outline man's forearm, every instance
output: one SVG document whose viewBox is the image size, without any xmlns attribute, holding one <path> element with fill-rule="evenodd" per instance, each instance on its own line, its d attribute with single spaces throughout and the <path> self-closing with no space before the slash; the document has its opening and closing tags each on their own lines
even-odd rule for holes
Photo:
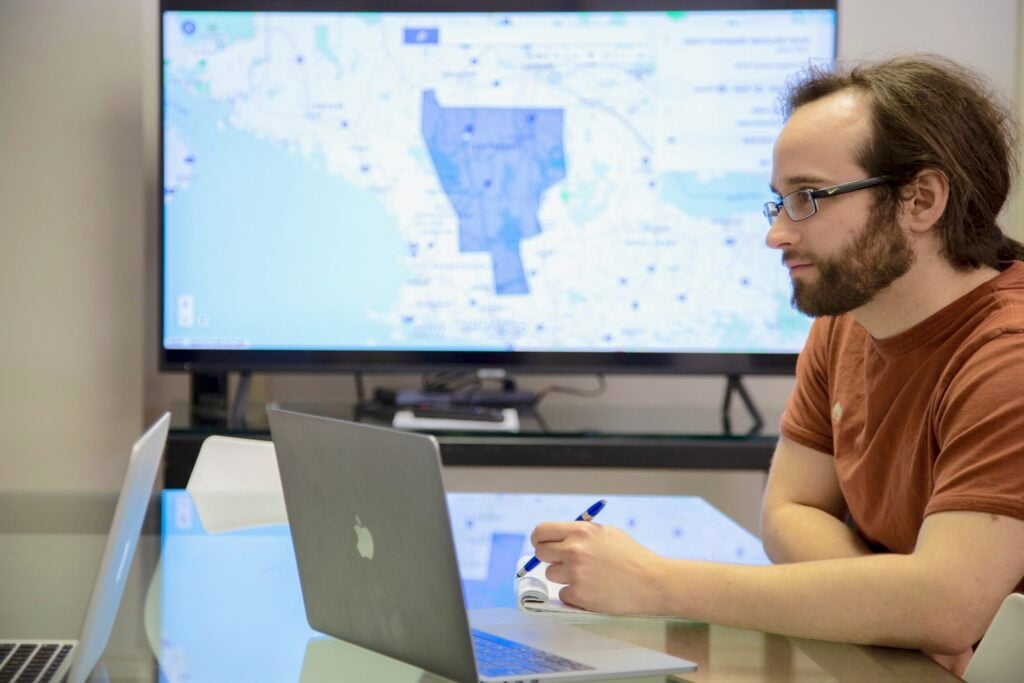
<svg viewBox="0 0 1024 683">
<path fill-rule="evenodd" d="M 956 604 L 955 592 L 909 555 L 882 554 L 863 557 L 760 567 L 680 560 L 668 560 L 661 576 L 664 600 L 660 612 L 724 625 L 802 637 L 923 649 L 934 652 L 957 653 L 970 646 L 963 633 L 972 633 L 966 606 Z"/>
<path fill-rule="evenodd" d="M 762 541 L 769 557 L 776 563 L 784 563 L 855 557 L 869 555 L 871 551 L 858 535 L 843 522 L 824 510 L 795 503 L 784 503 L 765 511 L 762 526 Z"/>
</svg>

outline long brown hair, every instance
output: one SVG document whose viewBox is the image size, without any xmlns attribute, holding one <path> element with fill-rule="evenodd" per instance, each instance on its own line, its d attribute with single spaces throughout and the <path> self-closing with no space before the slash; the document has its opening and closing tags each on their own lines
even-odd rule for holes
<svg viewBox="0 0 1024 683">
<path fill-rule="evenodd" d="M 947 176 L 950 190 L 947 206 L 936 226 L 942 240 L 944 256 L 955 268 L 1004 267 L 1008 261 L 1024 260 L 1024 245 L 1005 235 L 996 218 L 1006 200 L 1017 169 L 1016 127 L 1011 111 L 979 75 L 952 61 L 933 55 L 913 55 L 857 66 L 844 72 L 831 72 L 819 67 L 808 70 L 787 92 L 782 105 L 786 119 L 800 106 L 845 89 L 856 89 L 868 95 L 872 113 L 872 134 L 870 142 L 859 152 L 857 162 L 872 176 L 890 176 L 892 181 L 876 190 L 879 202 L 895 216 L 900 197 L 900 188 L 911 181 L 921 169 L 938 169 Z"/>
</svg>

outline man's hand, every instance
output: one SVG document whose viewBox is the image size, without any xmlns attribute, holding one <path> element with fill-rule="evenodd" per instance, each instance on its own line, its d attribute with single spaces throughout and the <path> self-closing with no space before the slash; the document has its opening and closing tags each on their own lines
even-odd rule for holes
<svg viewBox="0 0 1024 683">
<path fill-rule="evenodd" d="M 538 525 L 531 537 L 538 559 L 551 564 L 546 571 L 547 579 L 568 585 L 560 591 L 560 599 L 566 603 L 595 611 L 617 614 L 664 614 L 663 598 L 667 590 L 667 561 L 639 544 L 627 534 L 619 529 L 590 522 L 551 522 Z"/>
</svg>

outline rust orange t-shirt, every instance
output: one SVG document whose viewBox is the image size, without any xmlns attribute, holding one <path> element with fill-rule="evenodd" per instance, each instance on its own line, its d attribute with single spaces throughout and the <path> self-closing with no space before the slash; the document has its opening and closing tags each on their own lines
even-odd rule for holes
<svg viewBox="0 0 1024 683">
<path fill-rule="evenodd" d="M 788 439 L 834 457 L 839 482 L 857 532 L 875 549 L 899 553 L 912 553 L 924 516 L 937 511 L 977 511 L 1024 519 L 1024 262 L 1013 262 L 1005 271 L 905 332 L 883 340 L 874 340 L 850 314 L 815 320 L 797 367 L 797 382 L 782 419 L 781 432 Z M 1016 589 L 1024 590 L 1024 579 Z"/>
</svg>

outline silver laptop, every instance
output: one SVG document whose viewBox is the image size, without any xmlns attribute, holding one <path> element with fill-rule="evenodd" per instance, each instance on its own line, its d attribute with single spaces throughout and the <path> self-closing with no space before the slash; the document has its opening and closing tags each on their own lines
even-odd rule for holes
<svg viewBox="0 0 1024 683">
<path fill-rule="evenodd" d="M 268 413 L 297 562 L 307 618 L 313 629 L 459 682 L 494 681 L 578 681 L 695 671 L 695 663 L 611 639 L 517 609 L 466 611 L 441 474 L 439 447 L 434 437 L 270 408 Z M 492 650 L 505 660 L 483 661 Z M 509 582 L 513 580 L 515 568 L 509 566 Z"/>
<path fill-rule="evenodd" d="M 113 626 L 156 479 L 170 424 L 170 413 L 165 413 L 135 442 L 124 479 L 78 640 L 6 640 L 0 632 L 0 681 L 23 683 L 42 681 L 66 681 L 70 683 L 81 683 L 87 679 L 104 651 Z"/>
</svg>

